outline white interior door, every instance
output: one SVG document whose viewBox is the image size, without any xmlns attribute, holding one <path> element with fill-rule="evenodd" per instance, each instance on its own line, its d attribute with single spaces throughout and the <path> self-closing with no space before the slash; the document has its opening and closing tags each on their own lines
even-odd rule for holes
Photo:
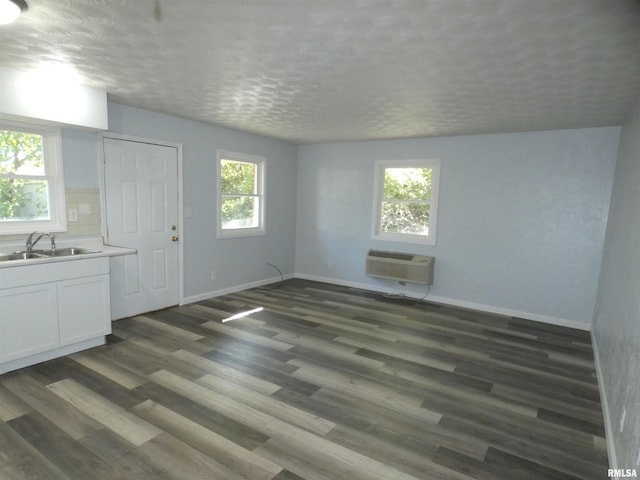
<svg viewBox="0 0 640 480">
<path fill-rule="evenodd" d="M 179 304 L 178 183 L 178 152 L 176 147 L 118 139 L 104 138 L 104 173 L 106 208 L 107 242 L 114 245 L 136 248 L 138 254 L 111 258 L 111 303 L 112 319 L 122 318 Z"/>
</svg>

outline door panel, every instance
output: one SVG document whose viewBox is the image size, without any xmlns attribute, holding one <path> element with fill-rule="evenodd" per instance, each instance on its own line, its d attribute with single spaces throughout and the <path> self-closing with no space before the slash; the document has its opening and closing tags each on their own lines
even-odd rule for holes
<svg viewBox="0 0 640 480">
<path fill-rule="evenodd" d="M 152 251 L 153 283 L 153 288 L 157 290 L 165 288 L 169 282 L 167 275 L 167 260 L 166 253 L 164 249 L 161 249 Z"/>
<path fill-rule="evenodd" d="M 121 229 L 119 233 L 123 235 L 128 234 L 135 235 L 139 233 L 138 230 L 139 225 L 138 218 L 138 190 L 136 182 L 122 181 L 122 195 L 121 206 L 128 206 L 122 212 L 122 217 L 121 221 L 122 225 Z M 117 235 L 118 230 L 116 225 L 109 225 L 110 229 Z M 114 210 L 114 216 L 116 213 Z"/>
<path fill-rule="evenodd" d="M 111 264 L 112 319 L 117 319 L 179 304 L 179 260 L 178 243 L 172 240 L 172 236 L 179 234 L 175 229 L 178 224 L 178 161 L 177 148 L 125 140 L 104 138 L 106 201 L 108 240 L 111 244 L 135 248 L 139 251 L 136 256 L 112 257 Z"/>
</svg>

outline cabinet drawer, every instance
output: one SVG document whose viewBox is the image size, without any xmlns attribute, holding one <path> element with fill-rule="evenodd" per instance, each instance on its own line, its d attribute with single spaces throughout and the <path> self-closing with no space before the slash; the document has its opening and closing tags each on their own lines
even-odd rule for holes
<svg viewBox="0 0 640 480">
<path fill-rule="evenodd" d="M 0 272 L 0 289 L 3 289 L 37 284 L 90 276 L 105 274 L 109 274 L 109 261 L 108 257 L 99 257 L 97 258 L 75 259 L 63 261 L 53 261 L 49 263 L 42 263 L 30 265 L 26 265 L 8 268 L 3 268 Z"/>
</svg>

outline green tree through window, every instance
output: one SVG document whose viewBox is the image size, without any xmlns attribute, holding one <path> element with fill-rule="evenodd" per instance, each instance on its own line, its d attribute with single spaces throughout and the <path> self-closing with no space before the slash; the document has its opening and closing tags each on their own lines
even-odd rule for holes
<svg viewBox="0 0 640 480">
<path fill-rule="evenodd" d="M 9 130 L 0 130 L 0 220 L 24 220 L 49 219 L 48 187 L 47 180 L 43 178 L 45 174 L 45 169 L 43 147 L 43 137 L 38 134 Z"/>
<path fill-rule="evenodd" d="M 381 230 L 385 232 L 406 233 L 425 235 L 429 235 L 429 224 L 432 172 L 432 168 L 385 168 L 384 191 L 381 216 Z"/>
<path fill-rule="evenodd" d="M 257 226 L 256 212 L 258 199 L 256 193 L 257 165 L 253 163 L 227 160 L 223 159 L 221 163 L 221 179 L 222 201 L 221 211 L 223 228 L 244 228 Z"/>
<path fill-rule="evenodd" d="M 264 175 L 266 159 L 258 156 L 224 151 L 218 151 L 218 170 L 219 174 L 218 193 L 219 202 L 218 233 L 219 238 L 264 234 Z"/>
<path fill-rule="evenodd" d="M 436 159 L 426 160 L 410 160 L 380 161 L 376 162 L 375 179 L 375 221 L 373 231 L 373 238 L 380 240 L 431 245 L 435 245 L 435 239 L 440 161 Z"/>
</svg>

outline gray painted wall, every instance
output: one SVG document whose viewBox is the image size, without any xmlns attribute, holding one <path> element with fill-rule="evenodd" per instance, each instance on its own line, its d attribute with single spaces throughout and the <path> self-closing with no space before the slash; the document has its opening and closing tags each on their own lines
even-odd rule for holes
<svg viewBox="0 0 640 480">
<path fill-rule="evenodd" d="M 399 283 L 365 277 L 365 253 L 371 248 L 435 255 L 435 280 L 429 299 L 588 328 L 592 320 L 620 127 L 542 132 L 329 144 L 301 146 L 298 153 L 298 190 L 296 272 L 310 278 L 324 279 L 384 291 L 398 290 Z M 438 218 L 438 236 L 434 247 L 375 241 L 371 239 L 374 162 L 379 159 L 439 158 L 442 162 Z M 407 285 L 406 294 L 424 296 L 425 287 Z"/>
<path fill-rule="evenodd" d="M 75 130 L 66 128 L 62 130 L 62 145 L 64 168 L 64 179 L 66 188 L 99 188 L 98 161 L 99 150 L 98 139 L 98 135 L 94 132 Z"/>
<path fill-rule="evenodd" d="M 278 276 L 278 272 L 266 263 L 277 265 L 286 275 L 294 272 L 295 218 L 296 146 L 287 143 L 241 132 L 111 103 L 109 107 L 109 131 L 179 143 L 183 146 L 184 206 L 192 209 L 192 216 L 184 219 L 184 297 L 193 297 Z M 267 157 L 266 224 L 266 236 L 216 240 L 216 149 L 223 149 Z M 211 280 L 211 270 L 216 270 L 217 280 Z"/>
<path fill-rule="evenodd" d="M 607 402 L 610 426 L 608 444 L 614 444 L 617 458 L 617 468 L 638 468 L 637 462 L 640 454 L 640 239 L 640 149 L 640 101 L 633 117 L 622 130 L 605 242 L 599 291 L 593 330 L 593 335 L 600 367 L 600 378 Z M 623 430 L 620 434 L 620 419 L 624 407 L 627 412 Z"/>
</svg>

